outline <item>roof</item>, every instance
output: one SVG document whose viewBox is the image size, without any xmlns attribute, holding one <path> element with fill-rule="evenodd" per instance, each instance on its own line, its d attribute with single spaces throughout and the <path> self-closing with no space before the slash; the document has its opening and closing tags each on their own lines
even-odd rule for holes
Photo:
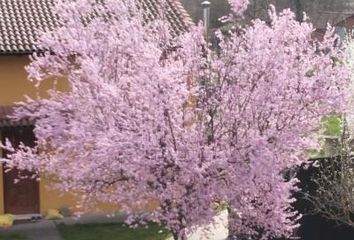
<svg viewBox="0 0 354 240">
<path fill-rule="evenodd" d="M 12 114 L 15 107 L 14 105 L 12 106 L 0 106 L 0 128 L 9 127 L 28 126 L 34 125 L 34 120 L 32 120 L 28 118 L 24 118 L 18 121 L 11 120 L 8 116 Z"/>
<path fill-rule="evenodd" d="M 53 30 L 58 26 L 58 21 L 52 10 L 56 0 L 0 0 L 0 54 L 28 54 L 38 50 L 36 46 L 37 34 L 38 30 L 44 31 Z M 166 16 L 171 25 L 171 31 L 176 34 L 187 31 L 193 23 L 190 17 L 178 0 L 167 0 L 168 7 Z M 147 15 L 150 19 L 157 15 L 159 0 L 142 0 Z"/>
</svg>

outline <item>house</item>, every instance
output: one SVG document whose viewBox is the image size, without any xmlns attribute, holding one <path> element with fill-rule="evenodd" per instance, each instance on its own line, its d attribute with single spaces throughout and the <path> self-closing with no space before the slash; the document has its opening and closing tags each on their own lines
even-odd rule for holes
<svg viewBox="0 0 354 240">
<path fill-rule="evenodd" d="M 55 0 L 0 0 L 0 133 L 2 141 L 7 138 L 15 144 L 22 142 L 28 145 L 35 145 L 35 137 L 33 133 L 33 122 L 25 119 L 19 122 L 10 121 L 7 117 L 11 112 L 13 108 L 13 104 L 24 99 L 25 95 L 33 97 L 37 94 L 45 98 L 47 90 L 54 86 L 52 82 L 45 83 L 38 92 L 31 82 L 28 81 L 26 72 L 24 68 L 29 62 L 29 55 L 39 50 L 36 45 L 37 34 L 37 30 L 52 30 L 58 27 L 57 19 L 51 10 Z M 15 184 L 19 174 L 17 170 L 6 172 L 6 166 L 2 166 L 0 170 L 0 214 L 7 213 L 22 215 L 27 214 L 31 215 L 36 214 L 43 214 L 49 209 L 71 208 L 72 209 L 76 208 L 75 196 L 71 193 L 64 193 L 52 190 L 49 184 L 54 181 L 52 177 L 46 176 L 44 172 L 40 174 L 40 182 L 32 179 L 33 173 L 29 172 L 21 172 L 21 174 L 30 177 Z M 167 0 L 168 6 L 166 16 L 170 23 L 171 33 L 176 34 L 187 31 L 193 23 L 190 18 L 178 0 Z M 157 13 L 156 11 L 159 0 L 142 0 L 147 18 L 153 18 Z M 68 89 L 65 83 L 59 83 L 57 88 L 64 91 Z M 6 152 L 2 151 L 2 155 L 6 157 Z M 106 209 L 104 204 L 101 208 Z"/>
</svg>

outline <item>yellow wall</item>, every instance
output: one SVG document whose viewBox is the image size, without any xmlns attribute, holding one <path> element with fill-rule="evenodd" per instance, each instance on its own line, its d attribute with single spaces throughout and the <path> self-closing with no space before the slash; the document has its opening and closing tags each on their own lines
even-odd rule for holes
<svg viewBox="0 0 354 240">
<path fill-rule="evenodd" d="M 27 74 L 24 68 L 29 62 L 29 58 L 26 56 L 16 56 L 8 55 L 6 56 L 0 56 L 0 105 L 10 105 L 18 101 L 25 100 L 25 94 L 31 97 L 35 97 L 38 93 L 41 97 L 46 97 L 47 90 L 53 86 L 52 81 L 46 81 L 42 84 L 39 92 L 38 92 L 33 83 L 27 80 Z M 64 81 L 58 81 L 57 88 L 61 90 L 67 90 L 69 85 Z"/>
<path fill-rule="evenodd" d="M 38 94 L 43 97 L 47 96 L 46 92 L 52 85 L 51 81 L 44 83 L 39 92 L 34 86 L 34 84 L 27 80 L 27 74 L 24 68 L 29 62 L 29 58 L 25 55 L 21 56 L 12 56 L 9 55 L 5 56 L 0 56 L 0 105 L 10 105 L 16 103 L 14 102 L 25 100 L 25 95 L 32 97 L 34 97 Z M 75 205 L 74 198 L 68 194 L 61 196 L 60 193 L 51 191 L 49 186 L 50 182 L 47 178 L 40 182 L 40 210 L 43 214 L 48 208 L 57 208 L 73 206 Z M 4 213 L 3 182 L 3 172 L 0 168 L 0 213 Z M 67 88 L 67 83 L 59 81 L 58 88 L 64 90 Z"/>
<path fill-rule="evenodd" d="M 27 95 L 31 97 L 35 97 L 38 94 L 43 97 L 47 96 L 46 91 L 54 85 L 49 81 L 45 82 L 38 93 L 33 83 L 27 80 L 27 74 L 24 68 L 29 62 L 29 58 L 25 55 L 21 56 L 11 56 L 0 56 L 0 105 L 11 105 L 18 101 L 25 100 L 24 96 Z M 70 194 L 65 194 L 63 195 L 56 191 L 50 191 L 50 179 L 43 178 L 40 182 L 40 209 L 41 213 L 45 213 L 48 209 L 53 208 L 69 207 L 73 209 L 76 204 L 75 198 Z M 0 213 L 4 213 L 3 182 L 3 172 L 0 166 Z M 67 90 L 67 83 L 59 81 L 57 88 L 63 90 Z"/>
<path fill-rule="evenodd" d="M 0 56 L 0 105 L 11 105 L 18 101 L 25 100 L 25 94 L 31 97 L 35 97 L 37 94 L 42 97 L 47 97 L 46 91 L 53 86 L 53 82 L 45 81 L 39 92 L 34 86 L 34 84 L 27 80 L 27 74 L 24 68 L 29 62 L 29 58 L 25 55 L 21 56 L 13 56 L 9 55 L 5 56 Z M 51 179 L 41 175 L 40 188 L 40 210 L 43 215 L 50 208 L 59 209 L 63 207 L 67 207 L 74 211 L 77 210 L 83 210 L 76 207 L 78 199 L 72 194 L 66 193 L 64 194 L 57 191 L 51 190 Z M 91 207 L 91 212 L 102 212 L 111 213 L 117 211 L 119 207 L 118 205 L 104 204 L 100 203 L 95 206 L 93 210 Z M 0 214 L 4 213 L 3 180 L 3 172 L 0 165 Z M 57 88 L 64 91 L 68 91 L 68 85 L 64 80 L 58 82 Z M 151 201 L 146 208 L 146 210 L 157 208 L 158 204 L 156 201 Z"/>
</svg>

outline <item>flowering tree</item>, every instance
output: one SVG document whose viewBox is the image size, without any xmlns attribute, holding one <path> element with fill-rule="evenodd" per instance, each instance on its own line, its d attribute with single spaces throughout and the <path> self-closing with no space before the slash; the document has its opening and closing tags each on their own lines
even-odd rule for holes
<svg viewBox="0 0 354 240">
<path fill-rule="evenodd" d="M 134 209 L 144 206 L 149 199 L 156 198 L 160 205 L 145 217 L 149 220 L 161 222 L 172 231 L 175 239 L 186 239 L 187 227 L 210 222 L 214 214 L 210 206 L 215 201 L 226 201 L 231 210 L 230 230 L 255 235 L 255 229 L 263 229 L 264 238 L 271 236 L 291 236 L 299 216 L 291 207 L 291 192 L 295 189 L 296 179 L 284 180 L 283 173 L 287 169 L 306 161 L 304 150 L 313 144 L 308 134 L 317 126 L 320 117 L 340 109 L 344 97 L 342 93 L 347 80 L 346 69 L 341 62 L 344 57 L 340 49 L 336 47 L 336 38 L 330 29 L 322 43 L 311 40 L 312 25 L 296 22 L 293 12 L 285 11 L 278 16 L 273 8 L 270 12 L 271 25 L 256 19 L 251 25 L 230 31 L 226 36 L 219 33 L 219 52 L 209 51 L 202 27 L 195 27 L 189 32 L 177 37 L 171 36 L 163 14 L 164 4 L 161 0 L 161 18 L 145 23 L 139 7 L 140 1 L 120 1 L 106 0 L 103 5 L 90 0 L 64 1 L 59 2 L 56 11 L 62 22 L 62 27 L 52 32 L 44 33 L 40 40 L 40 49 L 48 49 L 43 53 L 34 55 L 28 70 L 30 78 L 39 85 L 48 78 L 66 78 L 70 87 L 70 92 L 51 90 L 48 99 L 29 99 L 15 111 L 13 118 L 30 117 L 36 119 L 35 131 L 38 146 L 31 148 L 22 145 L 16 150 L 8 143 L 2 146 L 10 152 L 9 159 L 3 159 L 9 166 L 53 174 L 60 180 L 57 187 L 65 191 L 81 192 L 83 203 L 89 203 L 92 198 L 118 204 L 130 215 L 128 222 L 135 220 Z M 227 18 L 240 17 L 249 1 L 230 0 L 234 15 Z"/>
</svg>

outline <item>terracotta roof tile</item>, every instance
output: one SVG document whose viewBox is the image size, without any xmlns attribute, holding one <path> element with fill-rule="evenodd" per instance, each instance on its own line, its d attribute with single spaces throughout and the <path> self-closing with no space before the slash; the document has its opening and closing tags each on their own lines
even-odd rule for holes
<svg viewBox="0 0 354 240">
<path fill-rule="evenodd" d="M 56 0 L 0 0 L 0 54 L 8 54 L 31 53 L 37 50 L 36 46 L 37 32 L 39 30 L 52 30 L 59 25 L 56 17 L 51 10 Z M 174 35 L 188 30 L 193 23 L 191 19 L 179 1 L 180 0 L 167 0 L 168 5 L 167 18 L 171 25 L 171 30 Z M 146 10 L 147 16 L 151 19 L 157 15 L 157 8 L 159 0 L 142 0 Z"/>
</svg>

